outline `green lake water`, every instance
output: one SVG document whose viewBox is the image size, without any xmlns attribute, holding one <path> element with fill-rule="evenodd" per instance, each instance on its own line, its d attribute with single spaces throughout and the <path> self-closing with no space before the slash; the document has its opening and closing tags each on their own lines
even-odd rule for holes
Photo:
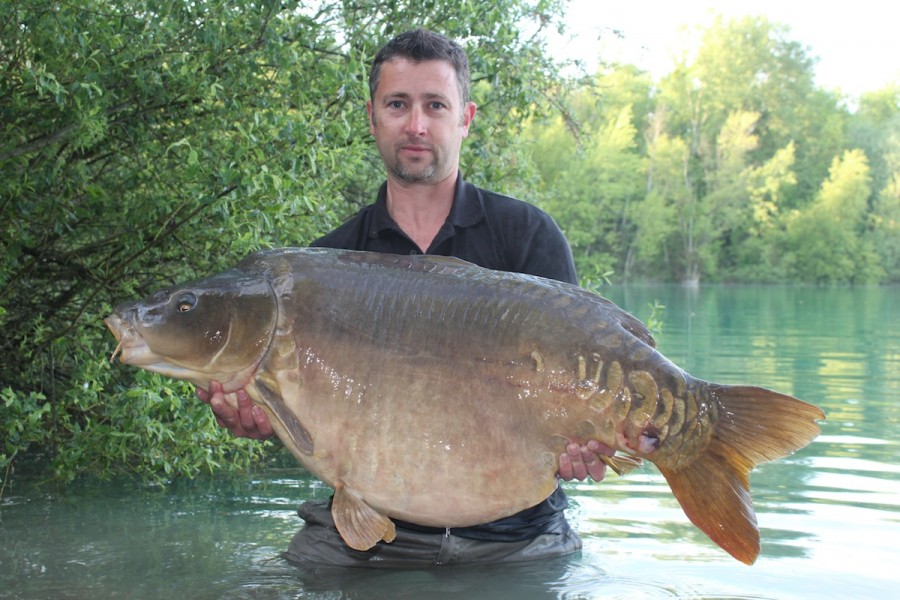
<svg viewBox="0 0 900 600">
<path fill-rule="evenodd" d="M 656 335 L 661 351 L 696 377 L 724 383 L 754 383 L 789 393 L 822 406 L 828 419 L 818 440 L 788 459 L 761 466 L 750 475 L 762 540 L 762 553 L 754 566 L 745 566 L 724 553 L 688 522 L 660 474 L 650 465 L 621 479 L 612 474 L 601 484 L 568 483 L 570 521 L 585 540 L 582 553 L 564 560 L 513 567 L 395 571 L 341 570 L 299 571 L 277 557 L 301 523 L 294 510 L 306 498 L 327 498 L 331 491 L 300 469 L 289 466 L 225 480 L 177 482 L 167 489 L 146 489 L 129 482 L 82 482 L 63 489 L 33 485 L 26 477 L 14 481 L 0 500 L 0 598 L 100 599 L 105 598 L 297 598 L 461 598 L 760 599 L 891 598 L 900 586 L 900 288 L 702 286 L 698 289 L 669 286 L 607 288 L 605 295 L 645 320 L 654 301 L 664 305 L 662 331 Z"/>
</svg>

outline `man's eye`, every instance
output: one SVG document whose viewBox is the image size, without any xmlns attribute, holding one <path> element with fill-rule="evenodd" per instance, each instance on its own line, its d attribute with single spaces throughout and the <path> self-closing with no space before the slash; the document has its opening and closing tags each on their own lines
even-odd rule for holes
<svg viewBox="0 0 900 600">
<path fill-rule="evenodd" d="M 389 109 L 390 108 L 399 109 L 403 107 L 403 103 L 400 101 L 393 101 L 388 104 Z"/>
</svg>

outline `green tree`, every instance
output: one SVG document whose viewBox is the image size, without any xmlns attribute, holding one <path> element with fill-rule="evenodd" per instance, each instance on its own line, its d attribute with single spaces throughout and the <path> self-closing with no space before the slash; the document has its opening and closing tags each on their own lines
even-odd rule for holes
<svg viewBox="0 0 900 600">
<path fill-rule="evenodd" d="M 839 282 L 867 283 L 880 281 L 884 274 L 871 240 L 864 235 L 867 227 L 867 206 L 871 185 L 868 163 L 865 154 L 859 150 L 851 150 L 834 160 L 829 175 L 816 198 L 807 208 L 792 215 L 788 222 L 785 242 L 786 262 L 796 280 L 823 283 Z"/>
<path fill-rule="evenodd" d="M 783 280 L 785 276 L 781 264 L 781 255 L 776 249 L 785 212 L 784 207 L 786 194 L 797 183 L 793 167 L 795 161 L 794 144 L 790 143 L 762 165 L 749 167 L 743 172 L 749 186 L 749 199 L 745 209 L 747 216 L 731 234 L 731 242 L 722 259 L 723 265 L 727 270 L 725 277 L 742 281 L 770 281 Z"/>
<path fill-rule="evenodd" d="M 740 272 L 741 261 L 763 250 L 757 234 L 760 199 L 772 193 L 772 181 L 759 188 L 765 170 L 772 171 L 771 160 L 784 165 L 783 149 L 791 147 L 791 175 L 777 185 L 779 209 L 788 209 L 805 205 L 824 175 L 828 160 L 841 150 L 846 113 L 839 109 L 835 98 L 814 89 L 812 63 L 803 47 L 787 38 L 787 29 L 759 17 L 727 21 L 719 17 L 702 35 L 702 43 L 697 53 L 680 61 L 673 72 L 661 81 L 654 111 L 657 131 L 664 131 L 668 139 L 682 139 L 687 150 L 682 179 L 690 191 L 679 204 L 678 237 L 667 241 L 669 277 L 695 282 L 703 278 L 732 278 Z M 667 277 L 667 273 L 645 264 L 641 270 L 649 275 Z M 777 275 L 777 266 L 753 273 L 755 277 Z"/>
<path fill-rule="evenodd" d="M 642 153 L 646 150 L 643 133 L 647 128 L 653 112 L 653 83 L 649 75 L 632 65 L 618 64 L 603 68 L 590 80 L 576 89 L 569 101 L 576 128 L 591 130 L 602 128 L 606 122 L 620 114 L 625 108 L 629 109 L 631 124 L 636 135 L 635 140 L 637 150 Z"/>
<path fill-rule="evenodd" d="M 664 120 L 660 116 L 660 124 L 650 148 L 650 164 L 647 199 L 641 210 L 642 218 L 637 227 L 650 230 L 639 238 L 639 244 L 644 250 L 645 255 L 656 256 L 646 245 L 652 241 L 665 244 L 668 268 L 684 282 L 697 284 L 703 275 L 715 274 L 721 253 L 721 246 L 727 242 L 733 231 L 749 218 L 751 192 L 749 179 L 754 170 L 748 163 L 750 153 L 756 148 L 758 141 L 754 132 L 758 114 L 738 111 L 729 116 L 715 140 L 714 151 L 703 156 L 704 161 L 692 161 L 688 141 L 663 134 Z M 670 226 L 661 226 L 658 219 L 648 219 L 647 215 L 664 210 L 664 214 L 674 219 Z M 659 235 L 668 229 L 668 236 Z M 697 182 L 697 178 L 703 178 L 702 184 Z"/>
<path fill-rule="evenodd" d="M 566 89 L 561 111 L 550 118 L 531 119 L 524 133 L 525 144 L 538 177 L 534 190 L 542 206 L 557 220 L 569 239 L 583 283 L 592 285 L 615 270 L 626 278 L 634 251 L 635 205 L 643 197 L 645 162 L 641 157 L 642 139 L 639 132 L 649 115 L 651 84 L 648 76 L 633 67 L 622 66 L 585 80 L 573 80 Z M 641 114 L 634 114 L 636 105 Z"/>
<path fill-rule="evenodd" d="M 540 150 L 532 157 L 541 176 L 542 184 L 538 191 L 542 206 L 558 220 L 572 247 L 577 267 L 585 281 L 601 276 L 623 263 L 623 251 L 627 251 L 632 225 L 632 203 L 641 197 L 643 165 L 635 147 L 636 134 L 632 122 L 631 106 L 626 106 L 603 121 L 592 120 L 579 123 L 577 141 L 562 117 L 535 132 Z"/>
<path fill-rule="evenodd" d="M 897 151 L 897 144 L 900 139 L 900 84 L 890 84 L 879 90 L 875 90 L 862 95 L 859 102 L 859 107 L 849 120 L 847 138 L 849 147 L 862 149 L 869 159 L 874 195 L 884 189 L 897 172 L 897 164 L 891 158 Z"/>
<path fill-rule="evenodd" d="M 850 100 L 814 87 L 813 60 L 802 45 L 790 39 L 788 29 L 762 18 L 719 19 L 699 34 L 703 44 L 676 63 L 674 70 L 657 84 L 632 65 L 605 65 L 590 81 L 572 81 L 565 117 L 531 122 L 525 137 L 541 180 L 538 186 L 544 203 L 570 236 L 582 273 L 615 271 L 627 278 L 673 279 L 694 283 L 702 280 L 783 281 L 795 278 L 847 282 L 873 282 L 898 279 L 896 216 L 897 143 L 900 138 L 900 96 L 896 85 L 862 96 L 857 112 L 850 112 Z M 846 270 L 844 260 L 818 261 L 815 269 L 798 268 L 802 238 L 807 237 L 813 247 L 848 230 L 859 254 L 852 262 L 859 270 Z M 853 198 L 852 205 L 861 211 L 850 230 L 837 221 L 815 224 L 828 196 L 839 191 Z M 829 167 L 836 161 L 849 171 L 855 151 L 862 151 L 868 161 L 869 185 L 854 190 Z M 630 169 L 644 177 L 641 185 L 610 169 Z M 622 137 L 621 116 L 627 107 L 632 130 Z M 860 205 L 861 189 L 869 189 L 869 196 Z M 803 261 L 818 253 L 811 250 Z"/>
<path fill-rule="evenodd" d="M 872 216 L 873 223 L 872 227 L 873 231 L 872 236 L 875 251 L 886 274 L 886 278 L 889 283 L 900 283 L 900 169 L 893 167 L 895 174 L 882 190 L 877 200 Z M 895 156 L 893 160 L 900 158 Z"/>
<path fill-rule="evenodd" d="M 671 113 L 671 132 L 690 137 L 694 152 L 712 151 L 713 142 L 731 113 L 738 111 L 753 112 L 759 115 L 756 129 L 759 141 L 751 161 L 760 163 L 791 142 L 795 143 L 795 168 L 799 184 L 785 200 L 792 208 L 812 197 L 827 172 L 831 159 L 843 149 L 846 112 L 839 109 L 837 97 L 814 86 L 814 61 L 807 48 L 790 38 L 789 28 L 762 17 L 749 17 L 727 20 L 719 16 L 711 26 L 701 32 L 702 42 L 696 55 L 682 61 L 672 74 L 661 82 L 660 101 L 667 105 Z"/>
<path fill-rule="evenodd" d="M 872 181 L 872 195 L 870 199 L 870 219 L 868 232 L 885 273 L 886 281 L 894 283 L 900 281 L 900 201 L 898 194 L 900 178 L 900 84 L 894 84 L 862 95 L 858 109 L 850 119 L 848 138 L 850 145 L 863 150 L 869 159 Z"/>
<path fill-rule="evenodd" d="M 635 244 L 639 263 L 660 265 L 666 270 L 672 272 L 678 269 L 677 260 L 669 250 L 669 241 L 680 231 L 689 230 L 691 217 L 684 209 L 690 205 L 692 192 L 686 171 L 689 151 L 683 139 L 669 136 L 658 129 L 648 149 L 648 191 L 640 206 L 641 217 L 638 224 Z"/>
</svg>

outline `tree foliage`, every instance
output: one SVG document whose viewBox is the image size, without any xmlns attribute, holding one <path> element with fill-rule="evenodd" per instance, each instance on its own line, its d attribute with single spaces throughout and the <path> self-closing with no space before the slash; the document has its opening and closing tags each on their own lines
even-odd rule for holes
<svg viewBox="0 0 900 600">
<path fill-rule="evenodd" d="M 791 272 L 796 276 L 819 283 L 828 282 L 872 283 L 881 280 L 884 275 L 871 240 L 865 236 L 867 205 L 871 192 L 869 169 L 865 154 L 859 150 L 852 150 L 835 159 L 830 170 L 830 174 L 812 203 L 804 209 L 796 211 L 788 218 L 784 241 L 785 258 Z"/>
<path fill-rule="evenodd" d="M 454 1 L 406 2 L 163 0 L 81 1 L 13 0 L 0 4 L 0 200 L 2 261 L 0 272 L 1 432 L 0 469 L 25 450 L 44 450 L 60 476 L 70 477 L 86 466 L 108 473 L 118 468 L 167 475 L 186 474 L 228 463 L 245 464 L 256 445 L 232 441 L 212 423 L 208 408 L 189 400 L 190 390 L 107 364 L 113 341 L 101 322 L 115 304 L 141 296 L 164 285 L 221 269 L 260 247 L 303 245 L 337 225 L 359 206 L 370 202 L 384 175 L 369 138 L 364 104 L 368 95 L 367 68 L 378 47 L 398 32 L 421 25 L 459 40 L 472 56 L 473 93 L 480 108 L 463 167 L 484 185 L 509 179 L 518 162 L 509 142 L 519 123 L 548 96 L 556 77 L 537 33 L 560 13 L 557 0 Z"/>
<path fill-rule="evenodd" d="M 579 255 L 579 267 L 600 265 L 626 279 L 645 278 L 686 282 L 715 281 L 794 281 L 824 283 L 894 283 L 899 282 L 897 228 L 898 129 L 900 125 L 900 94 L 896 85 L 864 95 L 854 113 L 839 95 L 816 88 L 808 49 L 791 40 L 787 29 L 763 18 L 719 19 L 698 34 L 700 49 L 679 60 L 671 73 L 655 83 L 633 67 L 617 65 L 570 92 L 571 120 L 534 124 L 529 131 L 533 158 L 543 179 L 546 207 L 558 218 Z M 631 108 L 632 139 L 608 137 L 608 125 L 623 106 Z M 644 185 L 620 185 L 639 172 Z M 596 158 L 579 170 L 588 155 Z"/>
</svg>

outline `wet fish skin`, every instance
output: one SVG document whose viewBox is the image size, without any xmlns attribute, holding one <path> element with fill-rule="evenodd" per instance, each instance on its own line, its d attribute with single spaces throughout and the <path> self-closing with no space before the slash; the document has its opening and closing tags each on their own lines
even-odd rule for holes
<svg viewBox="0 0 900 600">
<path fill-rule="evenodd" d="M 537 504 L 555 489 L 557 458 L 568 442 L 597 439 L 625 453 L 609 462 L 618 471 L 626 472 L 641 459 L 651 460 L 665 477 L 689 518 L 718 544 L 744 563 L 752 563 L 759 552 L 759 535 L 748 490 L 750 469 L 758 463 L 786 456 L 815 438 L 823 412 L 810 404 L 763 388 L 714 384 L 691 377 L 658 352 L 645 325 L 604 298 L 568 284 L 525 275 L 496 272 L 448 258 L 387 255 L 327 249 L 282 249 L 252 255 L 227 272 L 160 292 L 147 300 L 118 307 L 106 322 L 120 342 L 123 362 L 207 386 L 215 378 L 229 394 L 243 387 L 268 414 L 277 433 L 302 464 L 336 490 L 333 512 L 341 534 L 352 547 L 363 549 L 393 537 L 392 517 L 425 525 L 458 527 L 491 521 Z"/>
</svg>

